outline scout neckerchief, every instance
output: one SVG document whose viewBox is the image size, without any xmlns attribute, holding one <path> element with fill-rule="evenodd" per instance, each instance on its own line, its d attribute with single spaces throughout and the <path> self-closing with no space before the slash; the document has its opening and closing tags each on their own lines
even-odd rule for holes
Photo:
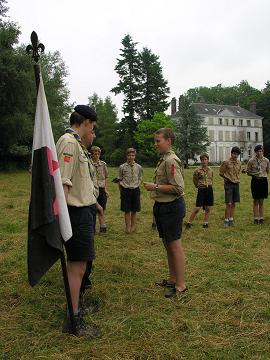
<svg viewBox="0 0 270 360">
<path fill-rule="evenodd" d="M 201 169 L 203 170 L 203 178 L 204 184 L 207 188 L 208 186 L 208 169 L 206 166 L 205 169 L 202 165 Z"/>
<path fill-rule="evenodd" d="M 90 159 L 89 153 L 87 149 L 83 144 L 80 137 L 76 132 L 76 131 L 71 128 L 67 128 L 65 132 L 71 134 L 76 140 L 79 144 L 85 155 L 87 159 Z"/>
<path fill-rule="evenodd" d="M 260 173 L 262 169 L 261 168 L 261 167 L 264 157 L 261 159 L 260 159 L 256 156 L 255 156 L 257 161 L 257 165 L 258 173 Z"/>
</svg>

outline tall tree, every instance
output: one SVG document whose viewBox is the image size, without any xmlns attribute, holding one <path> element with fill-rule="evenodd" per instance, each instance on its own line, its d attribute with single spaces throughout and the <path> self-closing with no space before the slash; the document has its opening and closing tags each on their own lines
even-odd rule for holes
<svg viewBox="0 0 270 360">
<path fill-rule="evenodd" d="M 154 132 L 160 128 L 170 128 L 174 129 L 175 125 L 168 115 L 161 113 L 155 113 L 152 119 L 147 119 L 141 120 L 138 124 L 137 129 L 135 133 L 135 138 L 137 145 L 137 151 L 138 149 L 137 157 L 140 162 L 149 165 L 154 165 L 157 161 L 159 157 L 155 149 L 154 144 Z"/>
<path fill-rule="evenodd" d="M 106 161 L 111 162 L 111 156 L 115 148 L 115 133 L 117 125 L 117 113 L 116 106 L 112 102 L 110 97 L 106 97 L 103 101 L 98 95 L 94 93 L 93 95 L 88 98 L 89 105 L 95 107 L 98 117 L 97 128 L 96 133 L 97 137 L 94 144 L 100 146 L 102 153 L 102 158 Z"/>
<path fill-rule="evenodd" d="M 121 50 L 120 57 L 117 61 L 117 65 L 115 66 L 115 70 L 119 76 L 120 79 L 116 87 L 112 88 L 111 90 L 115 95 L 122 93 L 124 96 L 123 105 L 122 109 L 124 114 L 124 117 L 121 122 L 122 124 L 122 131 L 126 133 L 126 137 L 128 137 L 128 141 L 132 146 L 133 140 L 133 135 L 135 131 L 136 127 L 136 114 L 138 107 L 140 92 L 139 94 L 141 74 L 140 67 L 140 61 L 138 52 L 136 48 L 137 43 L 133 41 L 131 35 L 126 35 L 122 41 L 123 48 Z"/>
<path fill-rule="evenodd" d="M 164 78 L 160 61 L 158 56 L 154 54 L 151 50 L 145 47 L 140 54 L 141 72 L 140 95 L 139 107 L 138 111 L 141 119 L 151 119 L 156 112 L 162 112 L 168 109 L 169 104 L 167 100 L 169 95 L 169 91 L 168 82 Z"/>
<path fill-rule="evenodd" d="M 195 111 L 187 97 L 181 95 L 179 110 L 174 119 L 176 128 L 176 139 L 175 143 L 176 151 L 179 155 L 180 158 L 185 160 L 187 164 L 189 159 L 195 159 L 195 156 L 204 151 L 209 144 L 207 129 L 203 125 L 203 120 Z"/>
</svg>

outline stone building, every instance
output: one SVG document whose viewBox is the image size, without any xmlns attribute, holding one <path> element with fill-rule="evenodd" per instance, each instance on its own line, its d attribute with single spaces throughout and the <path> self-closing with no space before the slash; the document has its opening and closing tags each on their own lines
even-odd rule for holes
<svg viewBox="0 0 270 360">
<path fill-rule="evenodd" d="M 210 144 L 208 151 L 211 162 L 220 162 L 230 157 L 230 151 L 233 146 L 238 146 L 241 150 L 241 161 L 247 160 L 252 156 L 255 145 L 259 143 L 262 144 L 263 140 L 262 117 L 256 115 L 256 102 L 251 103 L 249 111 L 238 106 L 209 104 L 203 103 L 192 103 L 192 105 L 196 111 L 204 120 L 204 126 L 207 127 Z M 171 113 L 172 117 L 177 117 L 176 104 L 176 100 L 174 97 L 171 102 Z"/>
</svg>

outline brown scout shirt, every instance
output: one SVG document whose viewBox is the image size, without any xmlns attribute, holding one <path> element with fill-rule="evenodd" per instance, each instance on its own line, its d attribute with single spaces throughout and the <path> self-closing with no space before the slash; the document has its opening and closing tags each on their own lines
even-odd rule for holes
<svg viewBox="0 0 270 360">
<path fill-rule="evenodd" d="M 90 165 L 89 161 L 77 140 L 73 136 L 72 134 L 67 133 L 61 136 L 56 145 L 57 152 L 60 171 L 63 185 L 68 185 L 69 187 L 67 201 L 67 205 L 79 207 L 92 205 L 96 203 L 96 198 L 94 195 L 94 184 L 91 178 L 90 171 Z"/>
<path fill-rule="evenodd" d="M 241 164 L 239 160 L 233 160 L 231 157 L 230 159 L 223 161 L 220 166 L 219 173 L 224 179 L 229 181 L 233 183 L 240 183 L 240 178 Z"/>
<path fill-rule="evenodd" d="M 119 166 L 119 177 L 120 181 L 119 183 L 122 187 L 127 188 L 134 189 L 140 186 L 141 181 L 143 172 L 142 171 L 142 167 L 134 161 L 133 164 L 128 164 L 127 162 Z"/>
<path fill-rule="evenodd" d="M 247 174 L 251 176 L 262 177 L 267 177 L 267 175 L 269 172 L 269 160 L 265 157 L 264 157 L 261 159 L 260 159 L 256 156 L 255 156 L 249 160 L 247 166 Z"/>
<path fill-rule="evenodd" d="M 98 186 L 101 188 L 105 188 L 106 186 L 106 180 L 108 177 L 108 171 L 106 162 L 102 161 L 103 160 L 98 160 L 98 162 L 96 163 L 93 162 L 93 166 L 94 165 L 97 178 Z"/>
<path fill-rule="evenodd" d="M 180 197 L 184 195 L 184 190 L 183 169 L 182 164 L 180 160 L 172 150 L 171 150 L 164 154 L 161 158 L 156 167 L 155 172 L 154 179 L 154 183 L 160 185 L 173 185 L 173 192 L 169 193 L 165 193 L 158 190 L 151 191 L 151 198 L 158 202 L 171 202 Z"/>
<path fill-rule="evenodd" d="M 209 166 L 205 167 L 204 167 L 201 166 L 196 169 L 195 170 L 193 174 L 193 182 L 196 188 L 205 188 L 209 186 L 212 186 L 213 182 L 213 172 L 211 168 Z"/>
</svg>

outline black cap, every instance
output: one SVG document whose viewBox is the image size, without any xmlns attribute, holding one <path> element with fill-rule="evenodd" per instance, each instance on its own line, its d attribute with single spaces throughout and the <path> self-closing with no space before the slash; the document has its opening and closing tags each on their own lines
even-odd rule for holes
<svg viewBox="0 0 270 360">
<path fill-rule="evenodd" d="M 231 153 L 236 153 L 240 155 L 241 153 L 241 151 L 239 147 L 235 146 L 231 149 Z"/>
<path fill-rule="evenodd" d="M 260 144 L 259 144 L 255 146 L 254 151 L 256 152 L 260 150 L 263 150 L 263 146 Z"/>
<path fill-rule="evenodd" d="M 75 112 L 76 112 L 87 119 L 91 120 L 92 121 L 97 121 L 97 115 L 94 109 L 87 105 L 78 105 L 74 108 Z"/>
</svg>

